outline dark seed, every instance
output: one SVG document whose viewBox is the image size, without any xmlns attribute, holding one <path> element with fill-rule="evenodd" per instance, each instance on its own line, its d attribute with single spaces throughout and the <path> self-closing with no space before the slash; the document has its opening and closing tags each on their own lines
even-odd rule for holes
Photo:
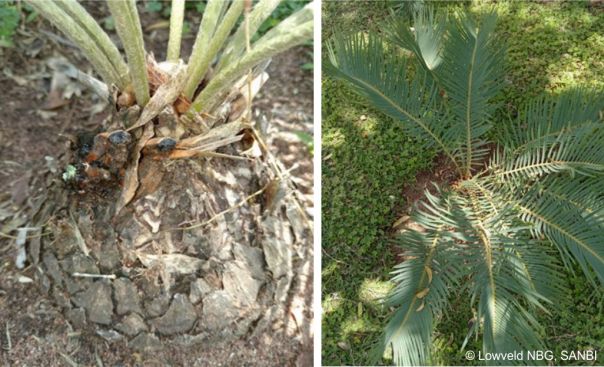
<svg viewBox="0 0 604 367">
<path fill-rule="evenodd" d="M 76 138 L 77 138 L 76 146 L 78 149 L 85 145 L 89 146 L 90 148 L 93 144 L 93 141 L 96 134 L 95 132 L 82 132 L 78 134 L 77 134 Z"/>
<path fill-rule="evenodd" d="M 127 144 L 131 141 L 131 136 L 128 132 L 120 130 L 116 131 L 109 135 L 109 140 L 112 144 L 116 145 L 120 145 Z"/>
<path fill-rule="evenodd" d="M 157 149 L 161 152 L 165 152 L 173 150 L 177 142 L 174 139 L 170 138 L 163 138 L 157 145 Z"/>
<path fill-rule="evenodd" d="M 94 160 L 89 163 L 91 167 L 93 167 L 102 168 L 103 166 L 102 162 L 101 162 L 97 160 Z"/>
<path fill-rule="evenodd" d="M 90 152 L 92 148 L 91 147 L 89 144 L 84 144 L 79 148 L 78 153 L 78 155 L 82 158 L 86 157 Z"/>
</svg>

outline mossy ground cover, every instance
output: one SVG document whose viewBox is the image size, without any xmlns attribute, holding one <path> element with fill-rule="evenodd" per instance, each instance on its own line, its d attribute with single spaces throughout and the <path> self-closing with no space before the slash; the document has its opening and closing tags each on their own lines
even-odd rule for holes
<svg viewBox="0 0 604 367">
<path fill-rule="evenodd" d="M 434 156 L 405 135 L 398 123 L 371 108 L 344 84 L 323 76 L 322 88 L 323 120 L 322 204 L 323 266 L 322 272 L 323 340 L 322 362 L 326 365 L 348 365 L 371 364 L 371 349 L 379 339 L 389 313 L 380 306 L 379 299 L 389 290 L 388 273 L 396 262 L 388 241 L 396 213 L 406 204 L 401 193 L 403 186 L 413 184 L 416 173 L 430 166 Z M 574 86 L 604 87 L 604 11 L 591 8 L 587 2 L 552 3 L 500 2 L 496 3 L 467 3 L 461 4 L 438 3 L 439 7 L 468 6 L 473 13 L 480 14 L 494 8 L 499 16 L 498 32 L 507 45 L 506 86 L 500 97 L 502 104 L 496 120 L 506 123 L 523 103 L 544 92 L 553 94 Z M 548 347 L 555 351 L 594 348 L 604 351 L 604 331 L 603 300 L 582 276 L 568 275 L 571 301 L 560 313 L 540 316 Z M 393 6 L 393 2 L 323 2 L 323 36 L 325 41 L 334 32 L 359 32 L 378 29 Z M 452 309 L 440 322 L 436 332 L 434 363 L 448 365 L 469 364 L 460 349 L 467 332 L 472 313 L 465 296 L 451 299 Z M 480 350 L 480 340 L 472 339 L 466 348 Z"/>
</svg>

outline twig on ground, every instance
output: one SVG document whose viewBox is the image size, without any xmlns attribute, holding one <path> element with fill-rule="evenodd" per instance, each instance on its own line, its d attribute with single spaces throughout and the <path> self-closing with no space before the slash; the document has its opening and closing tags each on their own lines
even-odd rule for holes
<svg viewBox="0 0 604 367">
<path fill-rule="evenodd" d="M 81 71 L 73 64 L 62 58 L 54 58 L 49 61 L 49 65 L 53 70 L 62 72 L 69 77 L 75 79 L 98 95 L 103 101 L 110 101 L 110 94 L 109 87 L 103 82 Z"/>
<path fill-rule="evenodd" d="M 62 356 L 66 363 L 73 367 L 78 367 L 80 366 L 67 355 L 63 353 L 59 352 L 60 355 Z"/>
<path fill-rule="evenodd" d="M 97 274 L 83 273 L 76 272 L 72 273 L 73 278 L 74 277 L 94 278 L 112 279 L 116 279 L 117 278 L 115 274 L 111 274 L 107 275 L 103 274 Z"/>
<path fill-rule="evenodd" d="M 226 154 L 222 153 L 212 152 L 204 152 L 199 154 L 202 156 L 209 157 L 225 158 L 229 159 L 242 160 L 249 161 L 253 161 L 253 159 L 248 157 L 239 156 Z"/>
<path fill-rule="evenodd" d="M 68 40 L 67 39 L 53 33 L 42 29 L 40 29 L 39 32 L 47 36 L 54 41 L 60 44 L 73 48 L 78 49 L 78 46 L 76 45 L 72 42 Z"/>
<path fill-rule="evenodd" d="M 34 235 L 27 236 L 24 238 L 28 239 L 40 237 L 45 236 L 51 234 L 51 232 L 47 232 L 43 233 Z M 0 237 L 6 238 L 9 239 L 13 239 L 15 240 L 19 237 L 11 235 L 3 232 L 0 232 Z M 15 230 L 17 230 L 16 228 Z"/>
<path fill-rule="evenodd" d="M 250 200 L 255 197 L 263 193 L 267 189 L 268 185 L 252 194 L 248 196 L 238 203 L 219 213 L 218 213 L 208 220 L 201 223 L 195 224 L 187 227 L 177 228 L 173 230 L 185 230 L 203 227 L 207 225 L 212 223 L 220 217 L 242 206 Z"/>
<path fill-rule="evenodd" d="M 5 347 L 2 349 L 4 349 L 9 352 L 11 351 L 12 347 L 12 343 L 9 326 L 8 322 L 6 322 L 6 333 L 7 343 Z"/>
<path fill-rule="evenodd" d="M 96 345 L 95 346 L 95 359 L 98 367 L 104 367 L 102 360 L 99 355 L 98 352 Z"/>
<path fill-rule="evenodd" d="M 72 225 L 78 246 L 86 256 L 89 256 L 90 251 L 88 248 L 84 239 L 77 223 L 74 217 L 72 212 L 70 210 L 69 214 L 70 220 L 71 218 Z"/>
</svg>

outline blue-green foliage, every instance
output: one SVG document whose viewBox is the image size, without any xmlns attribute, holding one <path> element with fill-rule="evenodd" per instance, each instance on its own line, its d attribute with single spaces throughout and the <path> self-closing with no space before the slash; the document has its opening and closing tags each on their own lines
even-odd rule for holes
<svg viewBox="0 0 604 367">
<path fill-rule="evenodd" d="M 494 341 L 502 320 L 519 337 L 496 343 L 507 348 L 517 345 L 540 347 L 539 338 L 548 349 L 601 348 L 604 332 L 602 328 L 589 326 L 591 318 L 599 319 L 603 303 L 601 295 L 593 297 L 594 285 L 585 282 L 590 278 L 589 266 L 602 275 L 598 259 L 599 240 L 592 232 L 599 227 L 581 229 L 569 225 L 577 219 L 562 218 L 568 210 L 552 210 L 548 196 L 557 195 L 568 199 L 568 208 L 574 210 L 573 205 L 588 205 L 602 212 L 590 192 L 602 192 L 597 182 L 584 183 L 574 178 L 572 190 L 543 180 L 544 189 L 533 185 L 533 192 L 520 186 L 513 189 L 529 197 L 524 219 L 535 223 L 536 238 L 547 239 L 542 243 L 527 243 L 521 246 L 516 237 L 513 247 L 506 233 L 518 233 L 516 219 L 505 222 L 511 232 L 505 232 L 488 222 L 483 223 L 487 234 L 501 232 L 501 236 L 492 237 L 502 251 L 492 254 L 495 266 L 478 252 L 467 260 L 476 263 L 477 279 L 482 271 L 484 283 L 473 279 L 473 288 L 459 289 L 460 295 L 450 295 L 447 301 L 452 310 L 443 314 L 433 337 L 432 364 L 469 364 L 460 350 L 465 340 L 467 349 L 499 349 Z M 378 201 L 387 206 L 387 197 L 372 189 L 357 193 L 351 181 L 357 172 L 352 155 L 365 153 L 363 139 L 360 143 L 347 132 L 354 129 L 373 138 L 373 130 L 365 128 L 363 120 L 370 126 L 376 126 L 369 112 L 364 120 L 357 117 L 369 110 L 362 100 L 355 99 L 341 83 L 327 79 L 323 84 L 324 117 L 323 121 L 324 157 L 328 157 L 323 164 L 323 249 L 323 304 L 325 311 L 323 323 L 323 364 L 371 364 L 368 351 L 376 341 L 379 330 L 383 330 L 387 311 L 363 300 L 361 289 L 367 282 L 386 279 L 385 269 L 393 260 L 383 232 L 372 236 L 376 253 L 367 254 L 361 233 L 352 231 L 361 228 L 368 233 L 377 228 L 386 229 L 393 222 L 391 210 L 380 221 L 347 209 L 351 204 Z M 604 19 L 600 12 L 590 10 L 585 3 L 547 4 L 501 2 L 496 5 L 470 5 L 471 12 L 480 14 L 495 11 L 501 20 L 495 31 L 507 40 L 509 49 L 505 84 L 498 110 L 490 111 L 497 128 L 501 128 L 500 140 L 511 156 L 502 156 L 512 167 L 514 175 L 527 173 L 541 177 L 551 171 L 578 174 L 599 172 L 600 155 L 588 155 L 599 162 L 593 166 L 580 163 L 575 158 L 589 151 L 590 138 L 601 147 L 601 131 L 575 133 L 587 139 L 574 140 L 556 130 L 551 144 L 560 144 L 559 157 L 571 158 L 566 163 L 558 161 L 542 162 L 545 168 L 523 167 L 540 153 L 554 154 L 544 150 L 546 138 L 541 130 L 532 150 L 525 147 L 523 153 L 513 152 L 511 140 L 526 129 L 526 115 L 522 109 L 533 96 L 547 90 L 556 94 L 580 85 L 600 85 L 604 64 L 593 60 L 602 60 L 601 35 L 593 31 Z M 324 19 L 324 32 L 332 33 L 332 27 L 339 22 L 349 35 L 366 28 L 382 30 L 380 22 L 388 14 L 381 3 L 346 3 L 339 4 L 327 3 L 324 8 L 338 15 L 337 19 L 327 14 Z M 556 261 L 561 258 L 558 251 L 567 252 L 579 262 L 577 266 L 570 265 L 564 271 Z M 554 39 L 562 48 L 556 49 L 535 41 L 546 26 L 549 39 Z M 404 279 L 421 279 L 422 266 L 416 266 L 422 257 L 419 251 L 416 262 L 409 262 L 406 269 L 420 275 Z M 466 340 L 466 335 L 478 325 L 476 318 L 488 324 L 481 333 Z M 405 300 L 420 300 L 421 285 L 414 289 L 396 288 L 412 292 Z M 519 111 L 517 120 L 511 121 L 518 130 L 508 134 L 509 112 Z M 535 294 L 526 287 L 529 278 L 542 283 L 535 286 L 541 291 Z M 490 182 L 490 189 L 501 188 L 502 193 L 506 191 L 500 182 Z M 488 283 L 490 270 L 499 273 L 494 283 Z M 516 208 L 503 210 L 511 218 L 517 218 Z M 544 219 L 563 224 L 555 228 L 543 223 Z M 556 277 L 574 268 L 578 275 Z M 351 151 L 351 155 L 329 155 L 335 151 Z M 552 308 L 541 296 L 561 306 Z M 569 98 L 575 103 L 590 93 L 583 93 L 581 97 Z M 602 223 L 586 214 L 584 220 Z M 558 62 L 557 53 L 565 53 L 562 62 Z M 419 320 L 410 326 L 419 326 L 427 322 Z M 550 317 L 540 307 L 554 311 Z M 415 317 L 425 317 L 425 310 L 414 304 L 423 311 Z M 509 319 L 512 314 L 521 316 L 516 321 Z M 468 306 L 469 296 L 475 296 L 475 301 Z M 559 324 L 564 324 L 570 333 L 566 334 Z M 505 33 L 514 28 L 514 38 Z M 404 180 L 410 180 L 417 165 Z M 479 207 L 489 203 L 482 197 Z M 418 148 L 418 155 L 430 158 Z M 556 278 L 564 283 L 544 281 Z M 385 178 L 383 188 L 390 188 Z M 592 257 L 588 246 L 596 251 Z M 576 59 L 574 68 L 568 62 Z M 349 179 L 339 179 L 338 173 Z M 584 125 L 579 130 L 592 128 Z M 483 134 L 486 140 L 492 134 Z M 383 117 L 384 124 L 391 121 Z M 531 265 L 526 270 L 523 263 Z"/>
</svg>

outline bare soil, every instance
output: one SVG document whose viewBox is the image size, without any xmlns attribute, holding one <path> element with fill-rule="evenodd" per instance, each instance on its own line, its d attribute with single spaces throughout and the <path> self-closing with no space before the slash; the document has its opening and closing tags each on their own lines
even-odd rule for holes
<svg viewBox="0 0 604 367">
<path fill-rule="evenodd" d="M 74 330 L 51 301 L 44 296 L 35 283 L 28 281 L 34 278 L 32 266 L 19 271 L 15 266 L 14 238 L 6 237 L 16 233 L 8 233 L 0 239 L 0 364 L 8 366 L 14 365 L 31 366 L 43 365 L 122 366 L 231 366 L 312 366 L 312 332 L 308 322 L 295 330 L 296 337 L 276 333 L 262 335 L 247 341 L 189 346 L 173 345 L 151 355 L 134 353 L 118 343 L 109 343 L 97 336 Z M 83 129 L 89 130 L 103 120 L 108 112 L 95 110 L 98 104 L 88 90 L 59 103 L 57 108 L 43 110 L 48 104 L 52 73 L 46 62 L 52 56 L 64 56 L 85 72 L 91 69 L 78 50 L 65 41 L 60 33 L 45 22 L 36 21 L 21 29 L 15 39 L 16 48 L 0 50 L 0 61 L 3 71 L 0 78 L 0 202 L 9 201 L 17 208 L 27 200 L 35 188 L 18 184 L 25 177 L 35 177 L 37 171 L 65 151 L 69 135 Z M 306 210 L 312 212 L 312 158 L 308 147 L 299 137 L 300 132 L 312 136 L 312 72 L 301 70 L 300 65 L 312 59 L 306 47 L 299 47 L 275 58 L 267 70 L 271 77 L 256 100 L 255 115 L 266 116 L 268 123 L 268 142 L 273 153 L 291 173 Z M 167 29 L 145 32 L 146 41 L 159 60 L 163 57 L 163 45 L 167 37 Z M 148 27 L 160 20 L 156 15 L 142 14 L 143 27 Z M 307 304 L 311 304 L 312 286 L 311 280 L 305 290 Z M 192 43 L 191 37 L 184 40 L 183 53 L 187 55 Z M 308 259 L 312 265 L 312 249 L 308 249 Z M 313 314 L 305 314 L 305 320 L 312 320 Z M 3 218 L 0 210 L 0 229 Z"/>
<path fill-rule="evenodd" d="M 457 173 L 454 166 L 445 155 L 439 155 L 434 160 L 432 166 L 428 169 L 420 171 L 415 178 L 415 183 L 406 185 L 402 190 L 402 194 L 407 204 L 406 208 L 410 208 L 423 198 L 427 189 L 431 193 L 435 191 L 433 183 L 437 184 L 440 187 L 447 186 L 453 182 L 457 177 Z"/>
<path fill-rule="evenodd" d="M 410 216 L 416 206 L 420 205 L 425 196 L 425 192 L 435 193 L 436 189 L 434 183 L 440 187 L 447 187 L 459 177 L 453 164 L 445 155 L 439 155 L 434 158 L 431 167 L 417 173 L 415 177 L 415 182 L 407 184 L 403 187 L 401 194 L 405 199 L 404 205 L 401 205 L 393 209 L 396 219 L 390 231 L 390 236 L 395 237 L 397 233 L 404 229 L 413 229 L 422 230 L 419 226 L 411 220 Z M 389 247 L 390 251 L 394 256 L 398 263 L 405 260 L 404 249 L 392 242 Z"/>
</svg>

